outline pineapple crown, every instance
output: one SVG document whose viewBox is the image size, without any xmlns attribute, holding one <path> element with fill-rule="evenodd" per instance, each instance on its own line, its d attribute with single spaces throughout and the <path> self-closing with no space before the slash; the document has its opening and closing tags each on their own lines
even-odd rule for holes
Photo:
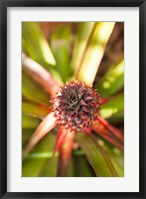
<svg viewBox="0 0 146 199">
<path fill-rule="evenodd" d="M 53 104 L 52 108 L 58 124 L 70 129 L 71 130 L 80 131 L 91 126 L 93 120 L 97 119 L 99 108 L 101 104 L 101 99 L 98 93 L 89 86 L 88 86 L 83 83 L 78 82 L 75 80 L 70 83 L 66 83 L 63 87 L 60 87 L 60 89 L 54 98 L 53 97 L 52 104 Z"/>
</svg>

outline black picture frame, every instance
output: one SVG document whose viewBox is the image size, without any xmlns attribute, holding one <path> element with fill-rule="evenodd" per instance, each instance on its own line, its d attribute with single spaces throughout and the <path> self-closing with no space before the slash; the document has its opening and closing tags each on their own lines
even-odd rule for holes
<svg viewBox="0 0 146 199">
<path fill-rule="evenodd" d="M 1 60 L 0 69 L 0 125 L 0 142 L 1 140 L 0 149 L 0 197 L 3 198 L 66 198 L 86 198 L 84 197 L 93 198 L 113 198 L 113 197 L 122 199 L 123 198 L 135 198 L 139 199 L 146 198 L 146 143 L 145 145 L 146 137 L 146 107 L 144 102 L 146 101 L 146 90 L 145 92 L 146 84 L 146 61 L 144 55 L 146 55 L 146 0 L 1 0 L 0 5 L 0 62 Z M 107 193 L 88 193 L 90 192 L 84 193 L 83 192 L 77 193 L 78 192 L 70 193 L 65 192 L 61 193 L 31 193 L 7 192 L 7 138 L 7 100 L 7 66 L 7 7 L 45 7 L 47 6 L 60 7 L 139 7 L 139 13 L 140 35 L 139 39 L 140 55 L 140 61 L 139 65 L 140 75 L 140 102 L 139 106 L 140 110 L 140 127 L 139 131 L 140 139 L 140 147 L 139 151 L 140 163 L 139 161 L 140 167 L 139 175 L 140 177 L 140 190 L 138 193 L 130 192 L 125 192 L 119 193 L 113 192 Z"/>
</svg>

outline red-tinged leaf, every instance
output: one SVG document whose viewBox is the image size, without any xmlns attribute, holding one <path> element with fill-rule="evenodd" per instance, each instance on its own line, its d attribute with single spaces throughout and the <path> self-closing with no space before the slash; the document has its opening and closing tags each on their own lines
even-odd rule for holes
<svg viewBox="0 0 146 199">
<path fill-rule="evenodd" d="M 99 135 L 110 143 L 117 147 L 121 150 L 124 150 L 124 146 L 123 145 L 120 141 L 115 138 L 117 137 L 112 136 L 112 133 L 108 130 L 107 129 L 103 124 L 97 121 L 92 124 L 92 129 Z"/>
<path fill-rule="evenodd" d="M 92 135 L 92 133 L 91 129 L 87 128 L 84 128 L 84 132 L 89 135 Z"/>
<path fill-rule="evenodd" d="M 100 101 L 99 102 L 101 106 L 110 100 L 108 99 L 110 98 L 100 98 Z"/>
<path fill-rule="evenodd" d="M 73 146 L 74 139 L 75 133 L 74 131 L 70 131 L 67 129 L 63 128 L 62 131 L 66 131 L 67 133 L 63 141 L 61 146 L 59 148 L 59 159 L 58 168 L 58 172 L 57 176 L 60 177 L 66 176 L 68 171 L 69 162 Z"/>
<path fill-rule="evenodd" d="M 118 129 L 109 124 L 107 121 L 99 116 L 98 115 L 98 119 L 112 134 L 113 132 L 113 136 L 114 134 L 123 144 L 124 140 L 124 136 L 123 132 L 122 132 Z"/>
<path fill-rule="evenodd" d="M 22 54 L 22 60 L 23 70 L 36 81 L 46 90 L 49 94 L 54 95 L 57 91 L 59 87 L 58 83 L 55 80 L 46 69 L 44 69 L 41 65 L 29 58 L 24 54 Z"/>
<path fill-rule="evenodd" d="M 58 149 L 59 151 L 59 149 L 65 138 L 68 132 L 68 131 L 65 130 L 61 127 L 60 127 L 57 134 L 55 145 L 53 153 L 53 157 Z"/>
<path fill-rule="evenodd" d="M 36 130 L 30 139 L 29 143 L 28 144 L 24 150 L 23 157 L 24 159 L 27 155 L 40 140 L 48 133 L 56 126 L 56 118 L 54 117 L 54 113 L 51 112 L 51 113 L 46 116 L 37 128 Z"/>
</svg>

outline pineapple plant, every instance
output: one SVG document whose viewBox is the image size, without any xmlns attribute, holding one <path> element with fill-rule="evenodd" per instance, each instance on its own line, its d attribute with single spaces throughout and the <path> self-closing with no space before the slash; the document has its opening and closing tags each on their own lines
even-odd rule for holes
<svg viewBox="0 0 146 199">
<path fill-rule="evenodd" d="M 84 22 L 64 23 L 44 22 L 40 23 L 34 22 L 23 22 L 22 27 L 22 130 L 22 146 L 23 150 L 22 165 L 22 176 L 25 177 L 85 177 L 113 177 L 124 176 L 124 84 L 123 35 L 123 23 L 105 22 Z"/>
</svg>

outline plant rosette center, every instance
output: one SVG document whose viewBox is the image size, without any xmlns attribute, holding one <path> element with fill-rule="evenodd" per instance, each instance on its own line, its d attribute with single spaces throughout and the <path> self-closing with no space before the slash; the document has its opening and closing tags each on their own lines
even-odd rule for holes
<svg viewBox="0 0 146 199">
<path fill-rule="evenodd" d="M 91 87 L 84 84 L 76 81 L 72 81 L 71 83 L 67 83 L 63 86 L 65 87 L 60 87 L 60 89 L 52 101 L 53 106 L 52 106 L 54 114 L 59 125 L 65 126 L 65 128 L 75 131 L 81 131 L 85 129 L 86 128 L 90 128 L 92 124 L 92 121 L 96 120 L 98 115 L 99 108 L 101 104 L 101 98 L 99 94 Z"/>
</svg>

